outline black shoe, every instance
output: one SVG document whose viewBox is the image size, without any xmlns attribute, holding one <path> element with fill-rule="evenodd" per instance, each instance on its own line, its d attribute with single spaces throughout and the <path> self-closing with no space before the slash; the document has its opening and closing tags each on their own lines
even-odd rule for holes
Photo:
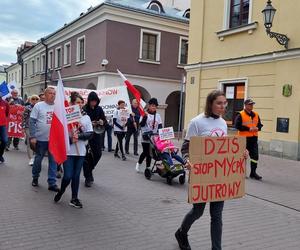
<svg viewBox="0 0 300 250">
<path fill-rule="evenodd" d="M 32 182 L 32 186 L 37 187 L 38 185 L 38 179 L 37 178 L 33 178 Z"/>
<path fill-rule="evenodd" d="M 5 161 L 5 160 L 3 156 L 0 156 L 0 163 L 6 162 Z"/>
<path fill-rule="evenodd" d="M 85 180 L 85 187 L 89 187 L 88 188 L 92 187 L 92 182 L 87 180 Z"/>
<path fill-rule="evenodd" d="M 72 199 L 69 204 L 69 205 L 74 207 L 77 208 L 82 208 L 83 206 L 79 199 Z"/>
<path fill-rule="evenodd" d="M 251 173 L 250 176 L 251 179 L 260 180 L 262 179 L 262 176 L 260 176 L 256 173 Z"/>
<path fill-rule="evenodd" d="M 19 150 L 18 146 L 17 146 L 13 148 L 16 150 Z"/>
<path fill-rule="evenodd" d="M 139 156 L 139 155 L 136 151 L 134 154 L 135 156 Z"/>
<path fill-rule="evenodd" d="M 6 147 L 5 150 L 8 151 L 10 150 L 9 147 Z"/>
<path fill-rule="evenodd" d="M 188 241 L 188 235 L 183 233 L 181 230 L 182 229 L 178 229 L 175 234 L 175 238 L 176 238 L 178 243 L 181 250 L 191 250 L 191 248 Z"/>
<path fill-rule="evenodd" d="M 55 203 L 59 202 L 63 194 L 63 192 L 62 194 L 59 190 L 59 193 L 58 191 L 54 198 L 54 202 L 57 202 Z"/>
<path fill-rule="evenodd" d="M 125 153 L 129 155 L 129 151 L 125 151 Z"/>
<path fill-rule="evenodd" d="M 108 149 L 108 153 L 109 152 L 115 151 L 112 149 Z"/>
<path fill-rule="evenodd" d="M 54 186 L 49 186 L 48 189 L 50 191 L 57 192 L 61 191 L 60 190 L 57 185 L 52 185 Z"/>
<path fill-rule="evenodd" d="M 126 159 L 125 155 L 122 155 L 122 160 L 125 161 Z"/>
<path fill-rule="evenodd" d="M 115 159 L 116 158 L 120 158 L 121 157 L 117 154 L 114 154 Z"/>
</svg>

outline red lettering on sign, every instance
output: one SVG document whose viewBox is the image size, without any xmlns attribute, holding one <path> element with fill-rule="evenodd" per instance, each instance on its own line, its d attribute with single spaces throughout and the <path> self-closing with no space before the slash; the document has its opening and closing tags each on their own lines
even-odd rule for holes
<svg viewBox="0 0 300 250">
<path fill-rule="evenodd" d="M 206 155 L 210 155 L 210 154 L 214 153 L 215 148 L 215 144 L 213 140 L 209 138 L 206 138 L 205 141 L 205 153 Z"/>
</svg>

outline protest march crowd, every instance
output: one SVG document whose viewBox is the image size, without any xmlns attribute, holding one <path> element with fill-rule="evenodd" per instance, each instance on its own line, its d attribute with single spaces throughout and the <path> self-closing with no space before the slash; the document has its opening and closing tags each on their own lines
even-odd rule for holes
<svg viewBox="0 0 300 250">
<path fill-rule="evenodd" d="M 61 80 L 57 87 L 47 87 L 43 93 L 32 95 L 24 101 L 18 95 L 18 90 L 13 90 L 7 99 L 0 98 L 0 162 L 5 163 L 5 151 L 11 150 L 11 143 L 15 150 L 19 150 L 20 138 L 24 138 L 27 149 L 28 163 L 32 168 L 32 186 L 38 188 L 43 157 L 48 156 L 48 190 L 55 192 L 54 203 L 60 201 L 67 187 L 71 183 L 72 196 L 69 205 L 78 208 L 83 208 L 82 202 L 78 198 L 81 168 L 85 179 L 85 187 L 92 187 L 94 180 L 93 172 L 101 158 L 106 139 L 108 152 L 113 152 L 115 157 L 126 162 L 126 154 L 129 154 L 129 143 L 133 136 L 133 154 L 140 157 L 135 167 L 137 172 L 141 172 L 141 166 L 146 159 L 146 170 L 151 168 L 151 160 L 162 161 L 156 171 L 163 177 L 175 176 L 179 164 L 185 171 L 190 172 L 189 202 L 192 203 L 192 209 L 187 213 L 175 234 L 180 249 L 191 249 L 187 234 L 194 222 L 202 216 L 206 203 L 210 202 L 211 230 L 211 237 L 212 249 L 217 250 L 222 249 L 222 213 L 227 194 L 233 198 L 241 197 L 244 187 L 240 179 L 234 180 L 228 185 L 220 183 L 205 186 L 200 183 L 192 184 L 195 180 L 211 173 L 216 178 L 224 172 L 223 176 L 238 175 L 245 179 L 246 157 L 250 158 L 251 169 L 250 178 L 257 180 L 263 179 L 257 173 L 258 154 L 257 139 L 262 126 L 258 113 L 253 111 L 254 100 L 250 99 L 244 100 L 245 108 L 237 115 L 235 127 L 239 130 L 238 135 L 245 138 L 244 145 L 238 141 L 220 140 L 227 135 L 227 125 L 223 117 L 228 103 L 223 92 L 219 90 L 215 90 L 208 94 L 204 113 L 198 115 L 190 121 L 186 136 L 181 149 L 182 158 L 170 138 L 159 137 L 159 133 L 163 127 L 161 117 L 157 111 L 158 103 L 157 98 L 151 98 L 145 109 L 141 103 L 141 97 L 132 85 L 127 85 L 128 90 L 133 90 L 135 99 L 128 104 L 124 99 L 119 99 L 113 114 L 107 114 L 101 104 L 101 97 L 94 91 L 90 91 L 87 97 L 80 95 L 80 91 L 71 91 L 66 97 Z M 215 137 L 220 141 L 204 141 L 205 146 L 203 154 L 211 155 L 214 150 L 218 156 L 226 155 L 224 159 L 209 159 L 208 163 L 199 163 L 195 149 L 200 147 L 192 137 Z M 112 132 L 116 136 L 117 142 L 114 149 L 112 143 Z M 142 151 L 139 156 L 138 147 L 138 138 L 141 138 Z M 62 149 L 55 141 L 59 137 L 60 143 L 66 147 Z M 160 158 L 155 160 L 153 149 Z M 56 183 L 58 178 L 62 178 L 60 186 Z M 62 133 L 66 128 L 67 134 Z"/>
</svg>

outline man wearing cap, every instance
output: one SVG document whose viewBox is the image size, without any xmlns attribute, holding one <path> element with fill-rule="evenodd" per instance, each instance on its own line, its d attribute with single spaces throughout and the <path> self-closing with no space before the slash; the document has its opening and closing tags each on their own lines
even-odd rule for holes
<svg viewBox="0 0 300 250">
<path fill-rule="evenodd" d="M 250 165 L 251 167 L 250 178 L 261 181 L 262 177 L 256 173 L 257 165 L 259 156 L 258 151 L 258 131 L 260 131 L 263 126 L 261 122 L 260 118 L 257 112 L 253 111 L 253 105 L 256 103 L 251 99 L 249 98 L 244 101 L 244 110 L 238 113 L 235 119 L 235 128 L 238 129 L 238 135 L 246 137 L 246 147 L 249 152 L 250 158 Z"/>
</svg>

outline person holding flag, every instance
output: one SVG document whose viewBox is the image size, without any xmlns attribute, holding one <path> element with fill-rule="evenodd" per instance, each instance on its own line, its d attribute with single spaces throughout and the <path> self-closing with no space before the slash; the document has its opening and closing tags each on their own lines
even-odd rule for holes
<svg viewBox="0 0 300 250">
<path fill-rule="evenodd" d="M 58 191 L 54 198 L 55 202 L 61 201 L 60 200 L 70 182 L 72 182 L 71 186 L 72 190 L 72 198 L 69 205 L 78 208 L 82 208 L 83 206 L 81 202 L 78 198 L 79 185 L 80 181 L 80 175 L 86 153 L 86 141 L 92 137 L 93 133 L 93 128 L 90 117 L 85 113 L 82 109 L 84 103 L 84 99 L 76 92 L 72 92 L 70 98 L 70 105 L 79 105 L 82 113 L 82 117 L 81 117 L 79 122 L 71 125 L 71 129 L 69 132 L 70 143 L 71 143 L 69 151 L 67 153 L 67 160 L 63 163 L 64 173 L 62 180 L 61 185 L 60 191 Z"/>
<path fill-rule="evenodd" d="M 54 108 L 54 103 L 56 92 L 53 87 L 47 87 L 45 90 L 45 101 L 40 102 L 36 103 L 31 112 L 29 120 L 29 125 L 30 143 L 32 148 L 35 148 L 35 156 L 33 165 L 32 170 L 32 186 L 36 187 L 39 185 L 38 180 L 41 171 L 41 167 L 42 161 L 47 151 L 48 151 L 48 190 L 51 191 L 57 192 L 59 189 L 56 183 L 56 178 L 57 164 L 54 159 L 52 153 L 49 152 L 49 136 L 52 119 Z M 61 137 L 58 138 L 61 140 Z"/>
</svg>

